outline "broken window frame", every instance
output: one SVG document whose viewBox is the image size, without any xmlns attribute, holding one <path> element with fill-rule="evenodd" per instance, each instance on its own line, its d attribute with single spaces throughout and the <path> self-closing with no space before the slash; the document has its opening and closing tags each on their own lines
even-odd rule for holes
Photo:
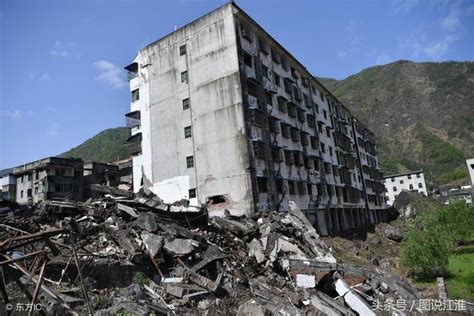
<svg viewBox="0 0 474 316">
<path fill-rule="evenodd" d="M 138 101 L 140 98 L 139 90 L 138 88 L 131 91 L 131 97 L 132 103 Z"/>
<path fill-rule="evenodd" d="M 191 126 L 187 126 L 185 127 L 184 128 L 184 135 L 185 139 L 187 138 L 191 138 L 192 136 L 192 128 Z"/>
<path fill-rule="evenodd" d="M 188 72 L 187 70 L 182 72 L 181 73 L 181 83 L 185 83 L 188 84 L 189 82 Z"/>
<path fill-rule="evenodd" d="M 184 45 L 179 46 L 179 56 L 182 56 L 187 54 L 187 49 L 186 44 L 182 44 Z"/>
<path fill-rule="evenodd" d="M 191 156 L 187 156 L 186 159 L 186 163 L 187 169 L 193 168 L 194 166 L 194 158 L 192 154 Z"/>
<path fill-rule="evenodd" d="M 259 194 L 262 193 L 268 193 L 268 178 L 263 176 L 257 176 L 257 190 Z"/>
<path fill-rule="evenodd" d="M 190 98 L 186 98 L 182 100 L 183 110 L 191 109 L 190 108 Z"/>
</svg>

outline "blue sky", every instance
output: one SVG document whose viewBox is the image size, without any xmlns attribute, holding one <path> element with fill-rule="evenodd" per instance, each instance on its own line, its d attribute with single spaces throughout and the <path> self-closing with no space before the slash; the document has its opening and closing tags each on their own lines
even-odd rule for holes
<svg viewBox="0 0 474 316">
<path fill-rule="evenodd" d="M 104 129 L 124 125 L 124 114 L 128 111 L 130 98 L 123 67 L 131 62 L 140 48 L 226 2 L 221 1 L 95 0 L 1 0 L 0 5 L 0 169 L 17 165 L 63 152 L 75 146 Z M 418 61 L 474 60 L 474 2 L 457 0 L 442 1 L 430 0 L 314 1 L 310 0 L 264 1 L 241 0 L 236 3 L 251 16 L 308 68 L 314 75 L 342 79 L 367 67 L 402 59 Z"/>
</svg>

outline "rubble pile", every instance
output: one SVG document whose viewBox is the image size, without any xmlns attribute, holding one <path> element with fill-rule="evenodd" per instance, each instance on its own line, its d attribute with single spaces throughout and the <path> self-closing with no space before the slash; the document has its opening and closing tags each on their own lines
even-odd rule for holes
<svg viewBox="0 0 474 316">
<path fill-rule="evenodd" d="M 190 206 L 186 200 L 167 205 L 146 188 L 134 195 L 117 190 L 111 191 L 99 186 L 94 189 L 103 196 L 83 203 L 51 201 L 37 205 L 30 216 L 9 216 L 0 220 L 0 264 L 4 272 L 0 284 L 4 303 L 26 300 L 33 303 L 40 303 L 44 313 L 110 314 L 129 313 L 141 315 L 150 314 L 221 314 L 229 313 L 241 315 L 288 314 L 374 314 L 372 307 L 375 301 L 389 298 L 411 300 L 419 298 L 417 292 L 402 278 L 377 269 L 361 269 L 338 264 L 313 227 L 292 201 L 288 213 L 271 212 L 258 214 L 253 218 L 227 216 L 209 218 L 205 208 Z"/>
</svg>

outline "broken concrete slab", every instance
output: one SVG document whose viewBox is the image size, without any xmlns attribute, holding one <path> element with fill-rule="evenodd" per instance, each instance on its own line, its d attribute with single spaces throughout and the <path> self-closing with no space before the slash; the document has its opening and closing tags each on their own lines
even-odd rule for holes
<svg viewBox="0 0 474 316">
<path fill-rule="evenodd" d="M 344 298 L 345 301 L 350 308 L 355 311 L 360 315 L 374 316 L 376 315 L 371 307 L 357 294 L 348 286 L 346 282 L 341 279 L 337 279 L 335 283 L 335 289 L 340 296 Z"/>
<path fill-rule="evenodd" d="M 302 274 L 297 274 L 296 277 L 296 284 L 298 287 L 307 288 L 314 288 L 316 285 L 316 278 L 314 275 Z"/>
<path fill-rule="evenodd" d="M 171 254 L 179 256 L 186 255 L 192 252 L 198 245 L 199 247 L 199 243 L 193 240 L 189 239 L 184 239 L 176 238 L 176 239 L 165 241 L 163 248 L 166 251 Z"/>
<path fill-rule="evenodd" d="M 146 232 L 142 232 L 141 235 L 142 240 L 147 250 L 151 256 L 151 257 L 155 257 L 161 249 L 163 245 L 164 236 L 158 236 L 158 235 Z"/>
<path fill-rule="evenodd" d="M 139 227 L 143 229 L 147 230 L 151 232 L 155 232 L 157 230 L 158 226 L 156 222 L 155 216 L 151 213 L 147 213 L 143 212 L 141 214 L 140 212 L 134 224 Z"/>
</svg>

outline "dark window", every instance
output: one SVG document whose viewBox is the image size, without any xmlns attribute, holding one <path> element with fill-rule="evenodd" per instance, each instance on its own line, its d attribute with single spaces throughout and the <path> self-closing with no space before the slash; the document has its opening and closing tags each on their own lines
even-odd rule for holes
<svg viewBox="0 0 474 316">
<path fill-rule="evenodd" d="M 30 181 L 32 180 L 32 174 L 29 173 L 27 176 L 27 180 Z"/>
<path fill-rule="evenodd" d="M 330 155 L 331 156 L 333 156 L 333 148 L 329 146 L 328 147 Z"/>
<path fill-rule="evenodd" d="M 27 197 L 32 197 L 32 189 L 28 189 L 27 192 Z"/>
<path fill-rule="evenodd" d="M 179 52 L 180 56 L 187 54 L 186 53 L 186 45 L 181 45 L 179 48 Z"/>
<path fill-rule="evenodd" d="M 184 83 L 188 83 L 188 72 L 186 71 L 182 72 L 181 73 L 181 82 Z"/>
<path fill-rule="evenodd" d="M 403 184 L 404 182 L 404 180 L 400 180 L 400 184 Z"/>
<path fill-rule="evenodd" d="M 391 182 L 395 182 L 395 178 L 393 176 L 391 179 Z"/>
<path fill-rule="evenodd" d="M 20 192 L 20 197 L 23 198 L 23 195 L 24 191 L 22 189 Z"/>
<path fill-rule="evenodd" d="M 34 194 L 38 194 L 38 187 L 35 187 L 34 192 Z"/>
<path fill-rule="evenodd" d="M 311 183 L 307 183 L 307 189 L 308 195 L 312 195 L 313 194 L 312 185 Z"/>
<path fill-rule="evenodd" d="M 418 183 L 418 188 L 423 188 L 423 187 L 422 183 Z"/>
<path fill-rule="evenodd" d="M 268 105 L 273 105 L 273 95 L 270 93 L 266 93 L 266 101 Z"/>
<path fill-rule="evenodd" d="M 326 151 L 325 148 L 325 144 L 324 143 L 320 143 L 320 148 L 323 153 L 327 152 Z"/>
<path fill-rule="evenodd" d="M 138 101 L 139 99 L 139 89 L 136 89 L 131 92 L 132 94 L 132 102 Z"/>
<path fill-rule="evenodd" d="M 296 186 L 295 181 L 289 180 L 288 181 L 289 194 L 292 195 L 296 194 Z"/>
<path fill-rule="evenodd" d="M 410 190 L 413 190 L 413 184 L 410 184 L 409 187 Z"/>
<path fill-rule="evenodd" d="M 395 186 L 393 186 L 393 191 L 396 192 L 397 191 L 397 187 Z"/>
<path fill-rule="evenodd" d="M 269 78 L 269 68 L 264 65 L 262 65 L 262 72 L 264 77 Z"/>
<path fill-rule="evenodd" d="M 195 198 L 196 196 L 196 190 L 194 187 L 193 189 L 189 189 L 188 196 L 189 194 L 189 198 Z"/>
<path fill-rule="evenodd" d="M 257 184 L 258 192 L 261 193 L 266 193 L 268 192 L 267 179 L 268 178 L 262 177 L 257 177 Z"/>
<path fill-rule="evenodd" d="M 184 132 L 185 138 L 190 138 L 192 135 L 191 126 L 188 126 L 184 128 Z"/>
<path fill-rule="evenodd" d="M 323 110 L 323 115 L 326 120 L 327 118 L 327 111 L 325 110 Z"/>
<path fill-rule="evenodd" d="M 406 176 L 409 178 L 407 179 L 411 179 L 411 175 Z"/>
<path fill-rule="evenodd" d="M 280 84 L 280 79 L 281 77 L 275 73 L 274 76 L 275 85 L 278 86 L 280 86 L 281 82 Z"/>
<path fill-rule="evenodd" d="M 284 193 L 283 190 L 284 192 L 283 187 L 283 180 L 281 179 L 276 179 L 276 186 L 277 192 L 281 194 Z"/>
<path fill-rule="evenodd" d="M 415 175 L 418 177 L 416 178 L 421 178 L 421 174 L 419 173 Z"/>
<path fill-rule="evenodd" d="M 186 160 L 187 168 L 193 168 L 194 166 L 194 161 L 193 156 L 190 156 L 186 157 Z"/>
<path fill-rule="evenodd" d="M 244 53 L 243 56 L 244 61 L 245 65 L 249 66 L 249 67 L 253 68 L 253 59 L 251 55 L 246 53 Z"/>
<path fill-rule="evenodd" d="M 190 107 L 190 99 L 188 98 L 184 99 L 182 102 L 183 106 L 183 110 L 189 109 Z"/>
<path fill-rule="evenodd" d="M 290 128 L 288 124 L 283 122 L 281 122 L 280 125 L 281 129 L 282 137 L 287 138 L 289 138 L 290 134 L 289 129 L 290 131 Z"/>
</svg>

